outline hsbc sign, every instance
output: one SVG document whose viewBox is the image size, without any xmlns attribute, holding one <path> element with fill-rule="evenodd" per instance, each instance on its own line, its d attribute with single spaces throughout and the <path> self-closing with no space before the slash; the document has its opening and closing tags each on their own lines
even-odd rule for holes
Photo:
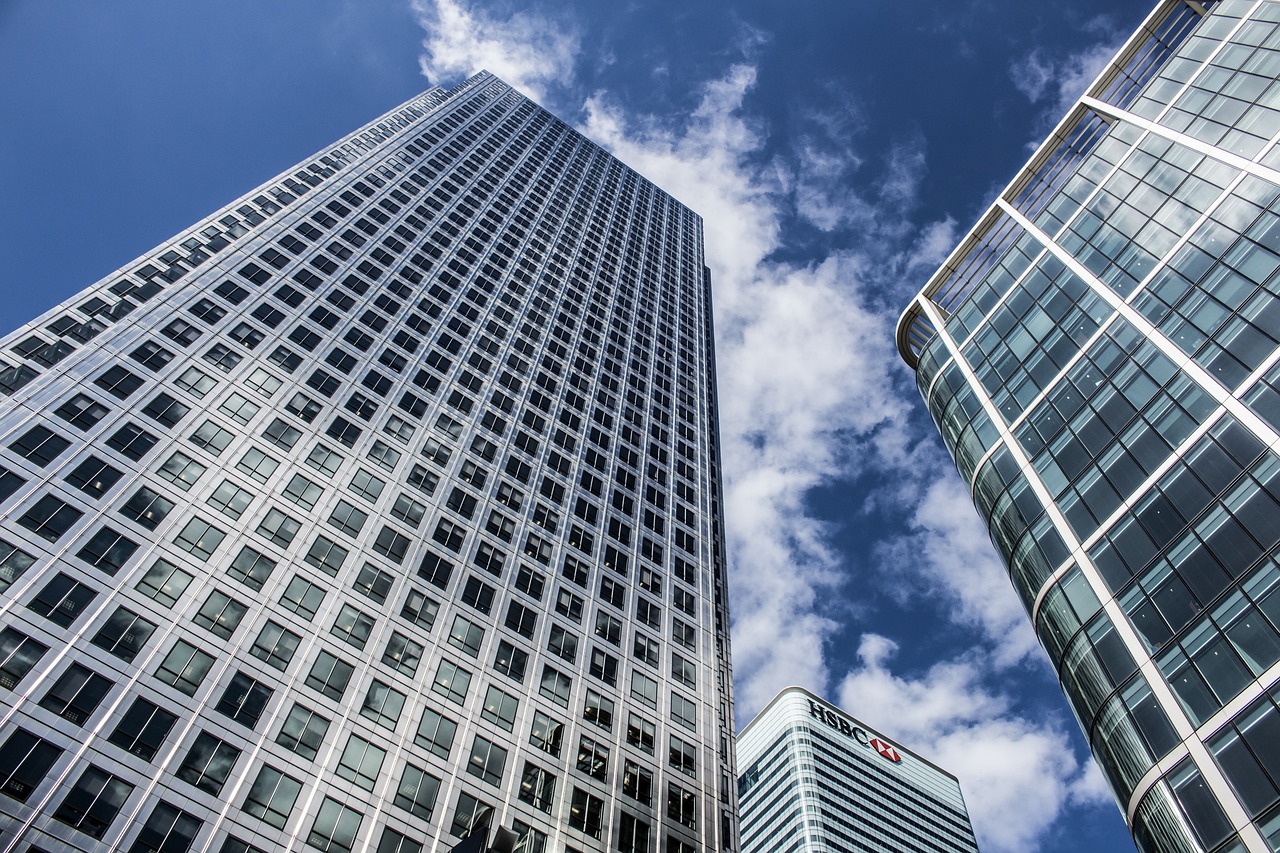
<svg viewBox="0 0 1280 853">
<path fill-rule="evenodd" d="M 886 760 L 896 764 L 901 762 L 901 756 L 894 746 L 878 737 L 872 737 L 863 729 L 853 725 L 846 719 L 832 710 L 825 707 L 815 700 L 809 699 L 811 716 L 821 721 L 833 729 L 851 738 L 861 745 L 873 750 Z"/>
</svg>

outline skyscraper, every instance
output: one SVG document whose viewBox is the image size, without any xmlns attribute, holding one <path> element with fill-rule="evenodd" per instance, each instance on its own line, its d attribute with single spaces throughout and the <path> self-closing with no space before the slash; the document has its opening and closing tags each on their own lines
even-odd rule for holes
<svg viewBox="0 0 1280 853">
<path fill-rule="evenodd" d="M 1246 0 L 1161 2 L 915 299 L 898 325 L 898 345 L 989 530 L 1082 727 L 1142 850 L 1274 850 L 1280 848 L 1280 574 L 1280 346 L 1280 3 Z"/>
<path fill-rule="evenodd" d="M 449 850 L 475 831 L 502 826 L 518 835 L 521 850 L 718 851 L 736 847 L 730 673 L 709 287 L 699 217 L 489 73 L 418 96 L 200 222 L 0 341 L 0 380 L 0 850 Z"/>
<path fill-rule="evenodd" d="M 740 732 L 738 744 L 742 852 L 752 853 L 978 853 L 958 779 L 937 766 L 884 738 L 803 688 L 788 687 L 777 696 Z"/>
</svg>

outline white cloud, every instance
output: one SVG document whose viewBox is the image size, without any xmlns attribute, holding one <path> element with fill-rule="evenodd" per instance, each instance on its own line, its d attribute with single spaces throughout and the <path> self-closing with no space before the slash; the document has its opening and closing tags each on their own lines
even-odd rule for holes
<svg viewBox="0 0 1280 853">
<path fill-rule="evenodd" d="M 1041 103 L 1044 107 L 1037 132 L 1037 143 L 1047 129 L 1055 125 L 1103 70 L 1118 51 L 1128 34 L 1117 34 L 1109 21 L 1099 18 L 1086 23 L 1085 29 L 1099 35 L 1099 41 L 1076 52 L 1058 57 L 1047 56 L 1037 48 L 1010 66 L 1010 75 L 1016 87 L 1033 103 Z"/>
<path fill-rule="evenodd" d="M 878 563 L 902 581 L 897 588 L 909 595 L 927 595 L 942 598 L 945 609 L 957 623 L 969 625 L 980 631 L 993 651 L 992 662 L 1003 669 L 1029 659 L 1039 661 L 1039 647 L 1026 614 L 958 476 L 948 467 L 944 476 L 928 482 L 921 495 L 909 495 L 909 504 L 914 506 L 908 532 L 881 544 Z M 934 471 L 947 464 L 942 459 L 935 459 Z"/>
<path fill-rule="evenodd" d="M 420 64 L 423 74 L 435 85 L 458 80 L 482 69 L 487 69 L 536 100 L 544 103 L 551 88 L 571 78 L 581 39 L 579 29 L 570 22 L 529 11 L 517 11 L 504 18 L 470 8 L 458 0 L 411 0 L 412 8 L 426 32 Z"/>
<path fill-rule="evenodd" d="M 918 676 L 906 677 L 893 674 L 889 668 L 898 646 L 886 637 L 870 634 L 863 637 L 859 650 L 860 664 L 841 681 L 839 704 L 870 726 L 958 775 L 981 847 L 987 853 L 1021 853 L 1031 849 L 1069 805 L 1102 805 L 1111 798 L 1092 762 L 1079 763 L 1063 730 L 1056 722 L 1028 718 L 1013 711 L 1011 699 L 988 688 L 983 679 L 990 665 L 974 652 L 934 664 Z"/>
</svg>

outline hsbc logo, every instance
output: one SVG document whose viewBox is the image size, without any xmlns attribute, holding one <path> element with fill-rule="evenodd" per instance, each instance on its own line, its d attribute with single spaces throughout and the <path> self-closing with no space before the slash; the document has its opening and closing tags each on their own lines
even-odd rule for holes
<svg viewBox="0 0 1280 853">
<path fill-rule="evenodd" d="M 899 763 L 901 760 L 901 756 L 893 746 L 878 738 L 870 738 L 869 743 L 870 747 L 876 750 L 881 756 L 894 763 Z"/>
<path fill-rule="evenodd" d="M 874 750 L 884 759 L 895 764 L 901 762 L 902 757 L 895 747 L 878 737 L 871 737 L 864 729 L 852 725 L 848 720 L 814 700 L 810 699 L 811 716 L 821 721 L 830 727 L 853 739 L 861 745 Z"/>
</svg>

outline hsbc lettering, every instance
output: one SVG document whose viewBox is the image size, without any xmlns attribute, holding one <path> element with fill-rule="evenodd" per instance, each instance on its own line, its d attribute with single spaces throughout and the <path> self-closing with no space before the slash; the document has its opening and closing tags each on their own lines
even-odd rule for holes
<svg viewBox="0 0 1280 853">
<path fill-rule="evenodd" d="M 810 705 L 811 716 L 844 735 L 850 737 L 862 746 L 873 749 L 886 760 L 896 763 L 901 762 L 901 756 L 893 746 L 879 738 L 871 737 L 864 729 L 854 726 L 847 720 L 830 709 L 826 708 L 811 698 Z"/>
</svg>

